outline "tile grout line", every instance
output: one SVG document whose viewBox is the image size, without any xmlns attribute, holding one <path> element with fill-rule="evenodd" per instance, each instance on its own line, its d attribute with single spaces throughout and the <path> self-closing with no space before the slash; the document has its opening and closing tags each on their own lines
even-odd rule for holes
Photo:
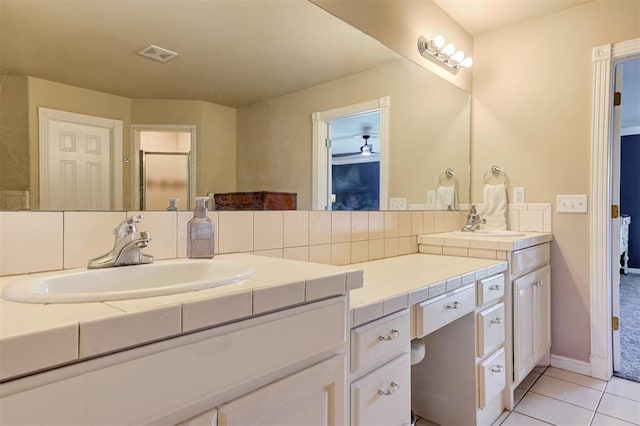
<svg viewBox="0 0 640 426">
<path fill-rule="evenodd" d="M 603 389 L 597 404 L 592 414 L 591 418 L 589 422 L 589 425 L 592 425 L 595 418 L 596 413 L 597 413 L 605 393 Z M 606 385 L 605 388 L 606 390 Z"/>
</svg>

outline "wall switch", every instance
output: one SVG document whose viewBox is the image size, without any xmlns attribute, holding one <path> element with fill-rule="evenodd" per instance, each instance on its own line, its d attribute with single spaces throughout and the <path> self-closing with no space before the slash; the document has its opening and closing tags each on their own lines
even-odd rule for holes
<svg viewBox="0 0 640 426">
<path fill-rule="evenodd" d="M 513 203 L 520 204 L 525 203 L 525 188 L 523 187 L 514 187 L 513 190 L 513 197 L 512 201 Z"/>
<path fill-rule="evenodd" d="M 557 213 L 587 213 L 587 194 L 567 194 L 565 195 L 557 195 L 557 200 L 556 209 Z"/>
<path fill-rule="evenodd" d="M 407 210 L 407 199 L 405 198 L 390 198 L 390 210 Z"/>
<path fill-rule="evenodd" d="M 429 204 L 435 204 L 436 192 L 435 190 L 428 190 L 427 193 L 427 199 L 426 203 Z"/>
</svg>

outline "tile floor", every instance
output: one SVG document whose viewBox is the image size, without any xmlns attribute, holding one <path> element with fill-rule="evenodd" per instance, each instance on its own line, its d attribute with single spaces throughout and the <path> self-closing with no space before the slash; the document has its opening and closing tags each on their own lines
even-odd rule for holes
<svg viewBox="0 0 640 426">
<path fill-rule="evenodd" d="M 608 382 L 551 367 L 536 367 L 532 373 L 520 384 L 515 393 L 516 404 L 514 409 L 506 418 L 502 417 L 493 426 L 536 425 L 582 425 L 607 426 L 640 425 L 640 383 L 628 381 L 614 377 Z M 426 426 L 432 424 L 421 419 L 417 426 Z"/>
</svg>

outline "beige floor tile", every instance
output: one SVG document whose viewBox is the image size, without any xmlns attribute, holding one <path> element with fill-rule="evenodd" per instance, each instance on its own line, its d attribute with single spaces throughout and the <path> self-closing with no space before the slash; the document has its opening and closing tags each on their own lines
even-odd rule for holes
<svg viewBox="0 0 640 426">
<path fill-rule="evenodd" d="M 605 393 L 598 407 L 597 412 L 629 422 L 640 425 L 640 402 Z"/>
<path fill-rule="evenodd" d="M 531 391 L 582 407 L 590 410 L 595 411 L 602 394 L 602 392 L 583 386 L 573 383 L 557 379 L 547 376 L 542 376 L 536 382 L 531 389 Z"/>
<path fill-rule="evenodd" d="M 503 426 L 538 425 L 545 425 L 548 423 L 539 420 L 516 412 L 512 412 L 501 424 Z"/>
<path fill-rule="evenodd" d="M 517 406 L 514 411 L 552 424 L 565 426 L 570 425 L 588 425 L 592 416 L 592 411 L 561 401 L 532 392 L 528 392 L 523 399 Z"/>
<path fill-rule="evenodd" d="M 592 421 L 591 426 L 633 426 L 634 424 L 612 417 L 604 415 L 600 413 L 596 413 Z"/>
<path fill-rule="evenodd" d="M 529 390 L 538 379 L 541 375 L 537 373 L 533 372 L 532 372 L 526 377 L 522 381 L 518 386 L 520 388 L 527 390 Z"/>
<path fill-rule="evenodd" d="M 613 377 L 609 382 L 606 387 L 606 393 L 615 395 L 636 401 L 640 401 L 640 383 Z"/>
<path fill-rule="evenodd" d="M 552 367 L 548 367 L 544 373 L 545 376 L 547 376 L 566 381 L 598 390 L 602 392 L 608 383 L 605 381 L 596 379 L 591 377 Z"/>
</svg>

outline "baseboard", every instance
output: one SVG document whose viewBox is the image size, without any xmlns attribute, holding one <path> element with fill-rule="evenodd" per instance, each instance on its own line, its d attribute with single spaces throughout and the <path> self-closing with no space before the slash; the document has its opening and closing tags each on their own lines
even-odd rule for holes
<svg viewBox="0 0 640 426">
<path fill-rule="evenodd" d="M 589 363 L 584 361 L 577 360 L 575 359 L 552 354 L 550 358 L 551 358 L 551 366 L 573 372 L 579 374 L 589 376 L 591 375 L 591 367 Z"/>
</svg>

